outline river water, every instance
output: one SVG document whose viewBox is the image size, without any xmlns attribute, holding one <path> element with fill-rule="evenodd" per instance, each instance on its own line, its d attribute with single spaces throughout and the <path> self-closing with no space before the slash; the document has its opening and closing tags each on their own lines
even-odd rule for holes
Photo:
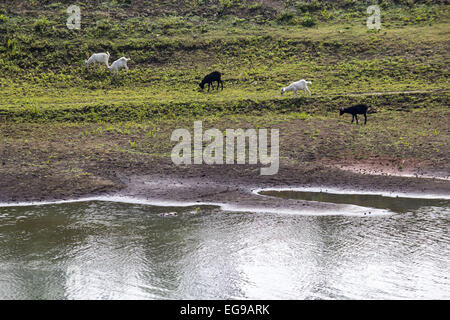
<svg viewBox="0 0 450 320">
<path fill-rule="evenodd" d="M 0 208 L 0 299 L 269 299 L 450 299 L 450 245 L 449 230 L 450 205 L 446 202 L 407 206 L 386 216 L 351 216 L 341 215 L 313 216 L 274 214 L 225 212 L 216 207 L 197 207 L 173 208 L 99 201 Z M 174 210 L 178 215 L 163 215 Z"/>
</svg>

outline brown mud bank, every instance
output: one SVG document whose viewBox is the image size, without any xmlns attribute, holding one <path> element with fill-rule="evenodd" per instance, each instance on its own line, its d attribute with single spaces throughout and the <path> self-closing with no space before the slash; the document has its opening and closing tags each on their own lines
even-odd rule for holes
<svg viewBox="0 0 450 320">
<path fill-rule="evenodd" d="M 450 195 L 450 181 L 440 179 L 394 176 L 369 175 L 347 171 L 315 164 L 301 166 L 281 166 L 278 174 L 271 176 L 259 176 L 259 166 L 237 165 L 197 165 L 177 167 L 162 162 L 147 168 L 148 172 L 130 172 L 122 170 L 108 177 L 106 166 L 103 172 L 97 172 L 98 176 L 103 173 L 104 177 L 93 177 L 81 183 L 64 180 L 63 176 L 51 176 L 53 187 L 45 184 L 42 180 L 37 181 L 32 179 L 27 182 L 28 187 L 20 192 L 14 192 L 14 188 L 9 188 L 2 185 L 0 196 L 0 202 L 14 202 L 67 200 L 98 196 L 105 196 L 117 199 L 135 199 L 149 204 L 173 206 L 184 205 L 220 205 L 224 210 L 241 211 L 285 213 L 302 213 L 307 214 L 340 212 L 344 211 L 349 214 L 359 214 L 368 213 L 366 208 L 335 204 L 277 198 L 258 195 L 253 190 L 268 188 L 315 188 L 348 190 L 354 192 L 370 192 L 400 194 L 432 195 L 437 197 Z M 372 214 L 380 213 L 384 210 L 375 210 Z"/>
<path fill-rule="evenodd" d="M 346 205 L 331 204 L 289 199 L 282 199 L 258 195 L 254 190 L 269 188 L 312 188 L 348 190 L 350 192 L 369 192 L 394 194 L 411 194 L 423 196 L 450 196 L 450 181 L 436 179 L 394 176 L 367 175 L 318 166 L 314 168 L 293 168 L 281 170 L 279 175 L 267 176 L 246 175 L 238 170 L 230 170 L 215 168 L 209 168 L 204 172 L 189 172 L 173 174 L 136 176 L 124 178 L 123 182 L 126 187 L 117 194 L 123 196 L 134 197 L 148 201 L 155 201 L 163 203 L 205 203 L 210 204 L 217 203 L 224 204 L 227 210 L 274 212 L 284 213 L 297 212 L 313 213 L 323 211 L 340 211 L 345 209 L 349 213 L 364 213 L 359 210 L 352 210 Z"/>
<path fill-rule="evenodd" d="M 415 159 L 386 159 L 378 158 L 376 159 L 370 159 L 360 160 L 356 162 L 352 159 L 336 161 L 324 161 L 322 164 L 327 167 L 339 169 L 345 171 L 367 175 L 395 176 L 400 177 L 410 177 L 430 179 L 446 180 L 450 181 L 450 172 L 444 168 L 435 167 L 430 161 L 422 161 L 420 162 Z"/>
</svg>

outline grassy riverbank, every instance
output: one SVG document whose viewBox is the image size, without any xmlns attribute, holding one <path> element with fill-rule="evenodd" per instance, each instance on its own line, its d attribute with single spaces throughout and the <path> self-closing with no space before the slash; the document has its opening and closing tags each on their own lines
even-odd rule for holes
<svg viewBox="0 0 450 320">
<path fill-rule="evenodd" d="M 366 29 L 367 4 L 360 1 L 310 2 L 259 1 L 215 1 L 207 5 L 200 1 L 159 1 L 148 6 L 142 1 L 87 2 L 82 8 L 82 30 L 70 30 L 65 27 L 67 2 L 8 1 L 0 5 L 0 186 L 3 199 L 70 197 L 120 188 L 119 175 L 175 172 L 170 160 L 172 130 L 183 127 L 191 129 L 194 120 L 204 120 L 204 127 L 229 128 L 280 128 L 281 172 L 279 180 L 300 168 L 298 179 L 324 174 L 326 165 L 378 160 L 400 170 L 421 168 L 446 175 L 449 171 L 449 39 L 449 5 L 444 1 L 381 1 L 382 27 L 378 32 Z M 91 52 L 110 51 L 113 60 L 123 55 L 131 58 L 129 74 L 112 77 L 104 67 L 85 69 L 82 63 Z M 348 117 L 338 117 L 337 109 L 360 101 L 370 104 L 373 111 L 366 126 L 350 126 Z M 198 92 L 198 83 L 205 74 L 213 69 L 223 71 L 224 91 Z M 312 97 L 280 95 L 280 88 L 299 78 L 311 80 Z M 254 176 L 258 169 L 236 166 L 242 175 Z M 230 170 L 206 168 L 200 170 Z"/>
</svg>

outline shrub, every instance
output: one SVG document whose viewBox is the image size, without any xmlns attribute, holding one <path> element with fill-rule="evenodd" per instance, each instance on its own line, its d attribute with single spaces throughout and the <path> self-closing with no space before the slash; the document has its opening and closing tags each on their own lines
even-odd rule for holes
<svg viewBox="0 0 450 320">
<path fill-rule="evenodd" d="M 262 8 L 262 4 L 258 2 L 256 2 L 248 6 L 248 9 L 253 10 L 257 10 L 261 8 Z"/>
<path fill-rule="evenodd" d="M 14 39 L 8 39 L 7 43 L 7 47 L 9 51 L 10 52 L 14 55 L 18 50 L 17 49 L 17 41 Z"/>
<path fill-rule="evenodd" d="M 317 23 L 316 19 L 308 14 L 301 18 L 300 22 L 302 26 L 307 27 L 312 27 L 316 25 Z"/>
<path fill-rule="evenodd" d="M 297 1 L 295 5 L 296 9 L 302 12 L 312 12 L 322 10 L 326 8 L 327 7 L 327 3 L 320 3 L 320 2 L 316 0 L 311 0 L 313 1 Z"/>
<path fill-rule="evenodd" d="M 183 17 L 177 16 L 169 16 L 159 19 L 158 22 L 159 26 L 163 29 L 180 28 L 178 27 L 186 26 L 186 22 L 184 21 Z"/>
<path fill-rule="evenodd" d="M 1 14 L 0 15 L 0 33 L 6 33 L 7 31 L 7 23 L 9 19 L 7 19 L 9 18 Z"/>
<path fill-rule="evenodd" d="M 5 16 L 2 14 L 0 14 L 0 23 L 4 23 L 8 22 L 9 18 Z"/>
<path fill-rule="evenodd" d="M 343 8 L 348 9 L 353 9 L 355 10 L 365 8 L 368 6 L 367 2 L 363 1 L 355 0 L 345 0 L 343 6 Z"/>
<path fill-rule="evenodd" d="M 321 10 L 321 15 L 324 20 L 330 20 L 332 18 L 332 14 L 325 9 L 322 12 Z"/>
<path fill-rule="evenodd" d="M 234 18 L 232 22 L 232 23 L 234 26 L 243 24 L 245 21 L 245 19 L 237 18 L 239 17 L 234 17 Z"/>
<path fill-rule="evenodd" d="M 285 24 L 296 24 L 296 12 L 291 10 L 283 10 L 277 15 L 277 19 L 280 23 Z"/>
<path fill-rule="evenodd" d="M 232 6 L 233 4 L 233 0 L 219 0 L 220 5 L 224 8 L 228 8 Z"/>
<path fill-rule="evenodd" d="M 51 24 L 49 20 L 45 17 L 38 19 L 34 22 L 33 27 L 36 32 L 41 33 L 45 33 L 47 29 L 50 25 Z"/>
<path fill-rule="evenodd" d="M 120 28 L 117 22 L 109 18 L 104 18 L 106 19 L 101 19 L 95 22 L 95 24 L 93 27 L 89 28 L 89 32 L 91 32 L 93 37 L 104 37 L 113 38 L 117 37 L 120 33 Z"/>
</svg>

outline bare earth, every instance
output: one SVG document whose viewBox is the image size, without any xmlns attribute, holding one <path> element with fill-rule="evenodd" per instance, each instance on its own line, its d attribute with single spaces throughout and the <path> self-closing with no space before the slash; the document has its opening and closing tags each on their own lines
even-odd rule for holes
<svg viewBox="0 0 450 320">
<path fill-rule="evenodd" d="M 328 188 L 367 192 L 375 192 L 410 193 L 426 195 L 450 195 L 450 181 L 443 179 L 422 178 L 395 176 L 393 169 L 389 170 L 392 175 L 371 175 L 336 169 L 329 166 L 291 167 L 287 165 L 282 166 L 278 174 L 271 176 L 259 176 L 259 166 L 237 165 L 198 165 L 179 167 L 161 161 L 150 166 L 148 174 L 129 174 L 125 171 L 117 171 L 114 176 L 93 179 L 86 189 L 73 189 L 70 183 L 65 184 L 66 191 L 71 190 L 71 197 L 55 197 L 52 191 L 46 192 L 46 188 L 39 188 L 39 181 L 35 186 L 32 180 L 29 184 L 30 188 L 18 193 L 8 193 L 12 189 L 4 188 L 0 196 L 0 202 L 40 201 L 82 198 L 92 196 L 115 196 L 139 199 L 148 203 L 167 205 L 221 205 L 225 210 L 240 211 L 313 214 L 319 212 L 338 212 L 344 209 L 351 214 L 377 214 L 383 210 L 374 210 L 367 212 L 360 208 L 349 209 L 347 205 L 330 204 L 298 200 L 289 200 L 257 195 L 252 190 L 263 188 L 321 187 L 324 191 Z M 63 190 L 65 185 L 60 182 L 59 187 Z"/>
</svg>

